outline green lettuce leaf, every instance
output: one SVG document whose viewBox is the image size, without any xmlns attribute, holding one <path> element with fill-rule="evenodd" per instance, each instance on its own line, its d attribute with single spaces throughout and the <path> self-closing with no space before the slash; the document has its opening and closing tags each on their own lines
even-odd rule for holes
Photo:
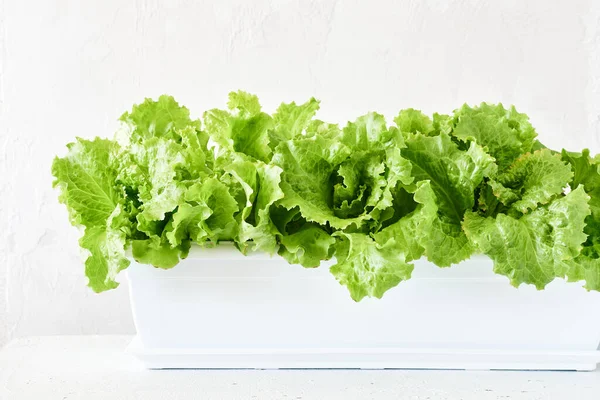
<svg viewBox="0 0 600 400">
<path fill-rule="evenodd" d="M 373 112 L 357 118 L 355 122 L 349 122 L 343 130 L 340 140 L 350 149 L 354 151 L 361 152 L 367 151 L 370 152 L 387 148 L 391 146 L 399 147 L 403 147 L 403 137 L 397 129 L 387 127 L 385 119 L 382 115 Z"/>
<path fill-rule="evenodd" d="M 597 256 L 597 254 L 587 255 L 585 249 L 582 253 L 574 259 L 572 263 L 569 263 L 569 268 L 567 272 L 568 280 L 569 282 L 585 281 L 584 287 L 588 290 L 600 291 L 600 260 Z"/>
<path fill-rule="evenodd" d="M 546 205 L 541 206 L 519 218 L 503 214 L 492 217 L 483 217 L 475 213 L 466 213 L 463 226 L 469 237 L 483 253 L 487 254 L 494 262 L 494 272 L 508 277 L 513 285 L 517 287 L 523 283 L 535 285 L 538 289 L 542 289 L 556 277 L 564 277 L 571 267 L 572 260 L 579 255 L 586 236 L 583 232 L 586 216 L 590 214 L 588 203 L 589 198 L 581 186 L 564 196 L 559 196 Z"/>
<path fill-rule="evenodd" d="M 238 224 L 234 215 L 238 212 L 238 204 L 225 184 L 214 178 L 209 178 L 201 183 L 197 183 L 189 187 L 185 194 L 185 203 L 179 205 L 177 210 L 173 213 L 172 222 L 166 234 L 169 243 L 174 247 L 187 240 L 192 240 L 201 245 L 208 241 L 215 244 L 222 240 L 231 241 L 238 237 Z"/>
<path fill-rule="evenodd" d="M 496 160 L 500 172 L 507 168 L 520 156 L 531 151 L 537 134 L 529 122 L 527 115 L 518 113 L 515 108 L 505 109 L 502 104 L 494 105 L 483 103 L 478 107 L 470 107 L 466 105 L 454 112 L 454 128 L 451 134 L 464 141 L 474 141 L 485 147 Z"/>
<path fill-rule="evenodd" d="M 258 188 L 254 191 L 257 193 L 253 207 L 253 214 L 250 220 L 243 220 L 240 227 L 241 231 L 240 238 L 241 242 L 247 242 L 251 241 L 251 247 L 253 251 L 261 250 L 273 254 L 277 249 L 276 235 L 279 233 L 270 216 L 270 208 L 278 201 L 283 198 L 283 192 L 279 186 L 281 179 L 281 170 L 279 167 L 260 163 L 256 165 Z"/>
<path fill-rule="evenodd" d="M 273 151 L 280 142 L 290 140 L 303 134 L 311 122 L 313 117 L 319 109 L 319 101 L 313 97 L 304 104 L 298 105 L 294 102 L 290 103 L 282 103 L 274 114 L 273 119 L 274 127 L 269 133 L 269 145 Z"/>
<path fill-rule="evenodd" d="M 454 127 L 453 119 L 450 115 L 444 114 L 434 113 L 432 120 L 434 132 L 428 135 L 433 136 L 441 133 L 447 134 L 451 134 Z"/>
<path fill-rule="evenodd" d="M 68 145 L 69 153 L 63 158 L 55 158 L 52 167 L 52 173 L 55 177 L 54 186 L 60 189 L 59 200 L 66 205 L 73 225 L 85 227 L 84 234 L 80 241 L 81 247 L 90 251 L 85 264 L 85 271 L 89 281 L 88 285 L 97 292 L 115 288 L 119 285 L 115 280 L 117 273 L 129 265 L 125 251 L 132 228 L 125 210 L 126 196 L 116 184 L 117 171 L 116 166 L 119 147 L 116 143 L 101 139 L 89 140 L 80 139 Z"/>
<path fill-rule="evenodd" d="M 494 175 L 496 166 L 493 159 L 476 143 L 472 142 L 467 151 L 460 150 L 447 134 L 441 133 L 437 136 L 429 137 L 417 133 L 406 138 L 406 148 L 401 150 L 402 156 L 411 162 L 412 166 L 411 172 L 416 182 L 423 181 L 429 181 L 436 198 L 437 216 L 431 224 L 429 236 L 424 242 L 425 252 L 428 259 L 439 266 L 448 266 L 468 258 L 473 252 L 474 248 L 463 232 L 461 225 L 465 212 L 471 211 L 475 204 L 474 191 L 480 184 L 485 176 Z"/>
<path fill-rule="evenodd" d="M 272 153 L 269 143 L 269 132 L 273 126 L 273 117 L 261 111 L 261 107 L 256 96 L 241 91 L 229 93 L 229 111 L 216 109 L 205 112 L 204 117 L 206 131 L 214 141 L 220 145 L 223 151 L 241 153 L 264 162 L 269 162 Z"/>
<path fill-rule="evenodd" d="M 581 186 L 590 197 L 589 204 L 591 213 L 586 218 L 584 232 L 587 236 L 580 255 L 573 262 L 570 269 L 567 273 L 569 281 L 577 281 L 584 280 L 586 289 L 600 291 L 600 161 L 598 157 L 591 157 L 589 150 L 585 149 L 580 153 L 570 152 L 563 150 L 561 155 L 563 160 L 569 164 L 573 172 L 573 179 L 569 184 L 572 189 Z"/>
<path fill-rule="evenodd" d="M 496 197 L 504 204 L 522 213 L 535 209 L 540 204 L 546 204 L 557 194 L 562 193 L 573 175 L 571 168 L 562 161 L 560 155 L 554 154 L 547 148 L 520 156 L 508 170 L 489 182 Z"/>
<path fill-rule="evenodd" d="M 300 264 L 305 267 L 309 268 L 318 267 L 321 261 L 331 258 L 333 247 L 336 241 L 321 227 L 315 224 L 306 223 L 297 231 L 291 234 L 281 235 L 280 241 L 280 245 L 278 253 L 291 264 Z"/>
<path fill-rule="evenodd" d="M 179 150 L 185 159 L 185 168 L 178 171 L 182 180 L 193 180 L 202 177 L 213 175 L 214 171 L 215 156 L 213 150 L 208 148 L 208 142 L 209 138 L 206 132 L 196 130 L 195 128 L 189 126 L 178 131 L 181 136 L 181 147 Z"/>
<path fill-rule="evenodd" d="M 410 133 L 420 133 L 425 135 L 429 135 L 435 131 L 433 121 L 427 116 L 420 111 L 410 108 L 400 111 L 398 116 L 394 120 L 398 128 L 401 132 Z"/>
<path fill-rule="evenodd" d="M 200 121 L 190 119 L 190 114 L 187 108 L 179 105 L 171 96 L 163 95 L 156 101 L 147 98 L 142 104 L 134 105 L 131 112 L 125 112 L 120 118 L 127 128 L 118 133 L 125 136 L 122 140 L 134 143 L 140 143 L 143 141 L 154 137 L 179 141 L 182 139 L 179 130 L 190 127 L 200 131 Z"/>
<path fill-rule="evenodd" d="M 244 156 L 232 155 L 228 158 L 220 160 L 226 173 L 231 177 L 231 181 L 236 184 L 229 190 L 238 192 L 236 197 L 240 211 L 236 217 L 239 227 L 239 236 L 235 239 L 240 249 L 245 253 L 249 246 L 253 251 L 260 250 L 273 254 L 277 249 L 277 241 L 276 236 L 279 232 L 270 216 L 270 209 L 273 204 L 283 197 L 283 192 L 279 186 L 281 179 L 281 169 L 276 166 L 256 161 Z"/>
<path fill-rule="evenodd" d="M 412 199 L 410 196 L 402 200 L 404 204 L 409 203 L 414 201 L 416 208 L 407 208 L 407 213 L 396 217 L 393 222 L 373 235 L 376 242 L 381 243 L 386 243 L 392 240 L 397 251 L 405 253 L 405 260 L 408 261 L 418 260 L 423 254 L 428 243 L 429 233 L 431 226 L 437 218 L 437 214 L 438 208 L 436 204 L 436 198 L 429 181 L 422 181 L 417 184 Z M 402 205 L 398 205 L 396 209 L 402 209 Z"/>
<path fill-rule="evenodd" d="M 79 243 L 82 248 L 88 250 L 90 255 L 86 258 L 85 265 L 85 273 L 88 279 L 88 286 L 93 290 L 98 293 L 118 287 L 119 283 L 115 280 L 118 273 L 129 266 L 130 262 L 126 257 L 124 249 L 127 242 L 126 236 L 122 231 L 113 228 L 109 229 L 100 226 L 87 228 L 86 227 L 84 235 L 80 238 Z"/>
<path fill-rule="evenodd" d="M 327 126 L 324 135 L 311 132 L 311 128 L 319 128 L 323 126 L 319 124 L 310 125 L 306 136 L 280 143 L 273 157 L 273 163 L 283 169 L 281 185 L 284 196 L 279 203 L 288 209 L 298 208 L 303 217 L 308 221 L 341 229 L 363 230 L 368 220 L 378 226 L 380 216 L 385 209 L 392 206 L 392 190 L 398 181 L 408 184 L 413 181 L 410 175 L 410 164 L 404 160 L 398 150 L 403 144 L 402 137 L 397 129 L 388 129 L 382 116 L 374 113 L 370 113 L 347 125 L 341 133 L 336 129 Z"/>
<path fill-rule="evenodd" d="M 332 191 L 329 180 L 336 169 L 350 154 L 350 149 L 338 141 L 327 139 L 320 136 L 308 137 L 280 143 L 273 157 L 273 163 L 282 169 L 281 181 L 280 186 L 285 196 L 280 200 L 280 204 L 288 209 L 298 207 L 303 216 L 309 221 L 324 225 L 328 223 L 337 228 L 342 229 L 354 223 L 360 223 L 365 217 L 343 219 L 336 216 L 331 206 Z"/>
<path fill-rule="evenodd" d="M 335 239 L 331 238 L 329 229 L 316 223 L 308 222 L 302 216 L 298 207 L 289 210 L 277 203 L 270 208 L 270 216 L 273 223 L 277 230 L 277 237 L 279 245 L 278 254 L 288 261 L 291 264 L 300 264 L 305 267 L 312 268 L 319 266 L 321 261 L 330 259 L 333 255 L 334 249 Z"/>
<path fill-rule="evenodd" d="M 350 149 L 356 151 L 372 151 L 376 149 L 384 148 L 387 143 L 392 139 L 402 140 L 402 135 L 394 135 L 394 130 L 389 130 L 385 122 L 383 115 L 375 113 L 370 113 L 358 118 L 353 122 L 349 122 L 343 130 L 341 141 Z"/>
<path fill-rule="evenodd" d="M 588 149 L 584 149 L 581 153 L 562 151 L 561 156 L 562 160 L 568 163 L 572 171 L 572 179 L 568 182 L 573 190 L 582 184 L 585 191 L 591 197 L 589 203 L 591 211 L 591 217 L 600 220 L 600 161 L 598 157 L 592 158 Z"/>
<path fill-rule="evenodd" d="M 134 144 L 129 149 L 129 158 L 123 161 L 123 168 L 121 172 L 120 179 L 125 185 L 136 188 L 138 200 L 142 203 L 140 207 L 141 211 L 137 216 L 139 230 L 153 236 L 156 221 L 163 221 L 167 213 L 172 213 L 182 201 L 186 190 L 186 184 L 178 179 L 178 170 L 186 167 L 186 159 L 181 150 L 181 146 L 174 141 L 160 138 L 152 138 L 147 140 L 142 144 Z"/>
<path fill-rule="evenodd" d="M 417 205 L 404 215 L 398 216 L 395 221 L 375 234 L 351 233 L 337 232 L 332 235 L 338 239 L 335 251 L 337 263 L 331 267 L 331 271 L 341 284 L 347 286 L 353 299 L 358 301 L 367 296 L 381 298 L 385 292 L 402 281 L 410 278 L 414 266 L 408 262 L 420 258 L 425 250 L 422 244 L 427 236 L 431 224 L 436 218 L 437 208 L 433 191 L 429 182 L 425 181 L 418 183 L 412 196 L 405 198 L 405 202 L 413 202 Z"/>
<path fill-rule="evenodd" d="M 187 257 L 191 245 L 190 241 L 183 241 L 179 246 L 173 247 L 169 244 L 168 240 L 164 237 L 159 237 L 155 235 L 148 239 L 132 241 L 132 254 L 134 259 L 139 263 L 152 265 L 157 268 L 166 269 L 172 268 L 178 264 L 181 259 Z"/>
<path fill-rule="evenodd" d="M 202 238 L 198 244 L 202 244 L 209 234 L 202 225 L 212 214 L 211 208 L 203 202 L 196 204 L 184 203 L 179 205 L 173 216 L 172 222 L 166 234 L 167 239 L 171 246 L 176 247 L 180 245 L 185 241 L 191 238 Z"/>
<path fill-rule="evenodd" d="M 334 140 L 341 136 L 342 131 L 337 124 L 328 123 L 317 119 L 312 119 L 308 124 L 304 133 L 304 137 L 310 137 L 319 136 L 329 140 Z"/>
<path fill-rule="evenodd" d="M 394 238 L 384 243 L 378 243 L 370 235 L 359 233 L 346 233 L 339 231 L 333 234 L 338 240 L 336 247 L 336 255 L 337 263 L 330 268 L 331 272 L 342 285 L 348 287 L 351 297 L 357 302 L 367 296 L 381 298 L 386 291 L 397 285 L 402 281 L 410 278 L 414 267 L 406 261 L 404 252 L 398 251 Z"/>
</svg>

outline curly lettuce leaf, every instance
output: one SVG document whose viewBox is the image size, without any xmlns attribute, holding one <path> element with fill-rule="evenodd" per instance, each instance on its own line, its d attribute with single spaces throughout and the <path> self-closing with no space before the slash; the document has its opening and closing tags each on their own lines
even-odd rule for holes
<svg viewBox="0 0 600 400">
<path fill-rule="evenodd" d="M 270 208 L 270 216 L 273 223 L 277 230 L 277 236 L 279 247 L 277 253 L 291 264 L 299 264 L 307 268 L 313 268 L 319 266 L 321 261 L 330 259 L 333 255 L 335 240 L 330 235 L 330 229 L 321 225 L 307 221 L 302 216 L 298 208 L 287 209 L 277 203 Z"/>
<path fill-rule="evenodd" d="M 155 235 L 147 239 L 132 240 L 132 253 L 133 257 L 137 262 L 151 265 L 157 268 L 168 269 L 175 267 L 179 263 L 180 259 L 187 257 L 191 244 L 189 240 L 184 241 L 178 246 L 172 247 L 165 237 L 160 237 Z"/>
<path fill-rule="evenodd" d="M 125 112 L 120 118 L 127 128 L 118 133 L 126 136 L 122 140 L 134 143 L 140 143 L 145 140 L 155 137 L 180 141 L 181 137 L 179 131 L 185 128 L 192 128 L 196 130 L 200 130 L 200 120 L 191 120 L 189 111 L 187 108 L 178 104 L 172 96 L 163 95 L 156 101 L 148 98 L 142 103 L 138 105 L 134 105 L 131 112 Z"/>
<path fill-rule="evenodd" d="M 166 234 L 166 237 L 171 246 L 176 247 L 180 245 L 187 240 L 201 238 L 199 245 L 210 235 L 202 225 L 212 214 L 211 208 L 203 202 L 195 204 L 185 203 L 179 205 L 176 211 L 173 215 L 172 221 Z"/>
<path fill-rule="evenodd" d="M 237 196 L 233 197 L 238 201 L 240 211 L 236 217 L 239 227 L 239 235 L 234 239 L 244 253 L 249 247 L 253 250 L 261 250 L 273 254 L 277 249 L 277 241 L 276 236 L 279 232 L 272 220 L 270 214 L 270 207 L 283 197 L 283 192 L 279 186 L 281 179 L 281 169 L 276 166 L 253 160 L 247 157 L 236 155 L 220 160 L 226 173 L 230 176 L 230 180 L 233 184 L 230 190 L 237 192 Z"/>
<path fill-rule="evenodd" d="M 417 205 L 414 209 L 409 205 L 408 212 L 395 218 L 395 221 L 373 235 L 376 242 L 386 243 L 394 239 L 394 245 L 399 252 L 404 252 L 406 261 L 418 260 L 424 253 L 428 238 L 431 225 L 433 224 L 437 217 L 438 208 L 436 204 L 436 198 L 429 181 L 421 181 L 416 186 L 414 193 L 410 196 L 403 199 L 403 204 L 396 206 L 400 210 L 404 204 L 413 202 Z"/>
<path fill-rule="evenodd" d="M 570 152 L 563 150 L 560 157 L 571 167 L 572 173 L 572 180 L 569 180 L 569 184 L 573 190 L 582 184 L 585 191 L 591 197 L 589 203 L 591 211 L 591 216 L 600 221 L 600 161 L 598 157 L 594 158 L 590 156 L 590 151 L 586 148 L 582 153 Z"/>
<path fill-rule="evenodd" d="M 280 200 L 280 204 L 288 209 L 298 207 L 303 216 L 309 221 L 325 225 L 329 222 L 332 226 L 342 229 L 356 222 L 360 222 L 364 217 L 353 219 L 340 218 L 335 215 L 331 206 L 332 190 L 330 184 L 330 178 L 336 169 L 350 154 L 350 149 L 338 141 L 331 140 L 318 136 L 307 138 L 302 138 L 280 143 L 273 157 L 273 163 L 282 169 L 281 181 L 280 186 L 285 196 Z"/>
<path fill-rule="evenodd" d="M 187 210 L 184 196 L 190 185 L 205 179 L 213 174 L 214 156 L 208 145 L 208 135 L 201 130 L 200 120 L 191 120 L 187 108 L 180 106 L 171 96 L 162 96 L 156 101 L 148 99 L 121 117 L 126 126 L 123 151 L 119 158 L 119 170 L 116 180 L 133 199 L 136 209 L 135 222 L 136 234 L 132 244 L 133 257 L 139 262 L 147 263 L 162 268 L 170 268 L 186 255 L 190 245 L 189 240 L 182 231 L 181 223 L 185 224 L 192 216 L 182 217 L 185 210 L 192 214 L 198 210 Z M 174 220 L 173 213 L 180 207 L 184 208 Z M 175 223 L 179 237 L 171 232 Z"/>
<path fill-rule="evenodd" d="M 150 138 L 141 143 L 135 143 L 127 147 L 127 154 L 120 158 L 120 172 L 117 180 L 135 193 L 140 203 L 139 207 L 140 212 L 137 216 L 139 230 L 151 236 L 155 233 L 157 222 L 164 221 L 167 213 L 173 212 L 184 200 L 184 195 L 190 185 L 206 179 L 213 174 L 213 155 L 206 147 L 206 138 L 198 132 L 189 128 L 181 130 L 182 142 L 178 143 L 173 140 L 161 138 Z"/>
<path fill-rule="evenodd" d="M 181 147 L 179 151 L 184 155 L 186 168 L 179 171 L 181 178 L 185 180 L 192 180 L 201 177 L 212 175 L 214 171 L 215 156 L 212 148 L 208 148 L 208 144 L 209 138 L 205 131 L 199 131 L 190 126 L 178 131 L 181 137 Z"/>
<path fill-rule="evenodd" d="M 353 300 L 359 301 L 368 296 L 381 298 L 386 291 L 397 285 L 402 281 L 410 278 L 414 267 L 406 261 L 406 254 L 398 249 L 393 238 L 384 243 L 379 243 L 367 234 L 357 233 L 346 233 L 339 231 L 333 234 L 338 240 L 336 247 L 336 255 L 337 263 L 330 268 L 331 272 L 341 284 L 347 287 Z"/>
<path fill-rule="evenodd" d="M 115 288 L 119 285 L 115 280 L 117 273 L 129 265 L 125 252 L 131 230 L 130 222 L 125 210 L 126 196 L 116 184 L 117 170 L 115 161 L 120 148 L 115 142 L 101 139 L 89 140 L 80 139 L 68 145 L 69 152 L 64 158 L 55 158 L 52 167 L 52 173 L 55 178 L 53 185 L 60 189 L 59 200 L 66 205 L 73 225 L 84 227 L 84 234 L 80 241 L 81 247 L 90 251 L 85 263 L 85 272 L 89 280 L 88 284 L 96 293 Z"/>
<path fill-rule="evenodd" d="M 178 170 L 186 168 L 186 158 L 181 150 L 181 146 L 174 141 L 160 138 L 152 138 L 147 140 L 142 144 L 133 144 L 129 149 L 128 157 L 122 160 L 122 170 L 119 177 L 121 182 L 135 190 L 138 198 L 141 203 L 140 212 L 137 216 L 139 230 L 149 235 L 155 234 L 155 222 L 164 220 L 167 213 L 172 213 L 182 201 L 187 186 L 178 177 Z"/>
<path fill-rule="evenodd" d="M 282 103 L 273 115 L 273 128 L 269 133 L 269 145 L 273 151 L 280 142 L 290 140 L 305 133 L 314 116 L 319 109 L 319 101 L 313 97 L 303 104 L 298 105 L 294 102 L 290 103 Z"/>
<path fill-rule="evenodd" d="M 465 235 L 461 227 L 461 223 L 466 212 L 471 210 L 475 203 L 474 192 L 485 176 L 494 175 L 496 166 L 492 157 L 487 154 L 482 148 L 475 143 L 471 143 L 467 151 L 460 150 L 447 134 L 441 133 L 437 136 L 430 137 L 419 134 L 415 134 L 406 138 L 406 148 L 401 150 L 401 155 L 412 163 L 411 173 L 416 182 L 423 181 L 429 181 L 436 198 L 437 216 L 432 222 L 428 238 L 424 241 L 425 253 L 428 259 L 439 266 L 448 266 L 466 259 L 472 254 L 474 249 L 472 244 Z"/>
<path fill-rule="evenodd" d="M 353 122 L 349 122 L 343 130 L 340 139 L 349 149 L 360 152 L 367 151 L 371 152 L 391 147 L 404 147 L 403 138 L 402 133 L 395 128 L 388 128 L 384 116 L 377 113 L 372 112 L 358 118 Z"/>
<path fill-rule="evenodd" d="M 192 237 L 195 241 L 201 243 L 207 240 L 216 243 L 220 241 L 228 241 L 233 240 L 238 234 L 238 228 L 235 216 L 239 209 L 237 202 L 231 194 L 228 187 L 217 179 L 212 177 L 193 185 L 186 191 L 185 199 L 188 204 L 203 205 L 207 206 L 211 210 L 210 215 L 203 219 L 200 224 L 202 231 L 197 235 Z"/>
<path fill-rule="evenodd" d="M 291 234 L 285 234 L 280 236 L 280 245 L 278 253 L 291 264 L 300 264 L 305 267 L 310 268 L 318 267 L 321 261 L 329 259 L 333 252 L 333 247 L 336 241 L 321 227 L 316 224 L 306 223 L 297 231 Z"/>
<path fill-rule="evenodd" d="M 425 135 L 429 135 L 435 132 L 435 128 L 432 120 L 420 111 L 412 108 L 400 110 L 398 116 L 394 120 L 398 128 L 401 132 L 410 133 L 420 133 Z"/>
<path fill-rule="evenodd" d="M 348 229 L 361 230 L 367 221 L 377 221 L 384 209 L 392 205 L 391 188 L 395 187 L 397 180 L 407 184 L 412 182 L 409 163 L 402 158 L 398 150 L 404 143 L 397 129 L 388 129 L 382 116 L 374 113 L 370 113 L 347 125 L 341 133 L 335 128 L 324 135 L 310 132 L 310 128 L 318 128 L 323 126 L 315 123 L 309 127 L 309 133 L 305 136 L 281 143 L 273 157 L 273 163 L 283 169 L 281 186 L 284 196 L 280 204 L 289 209 L 298 207 L 301 214 L 307 221 L 330 226 L 336 229 Z"/>
<path fill-rule="evenodd" d="M 271 116 L 261 111 L 261 107 L 256 96 L 242 91 L 229 93 L 229 110 L 212 109 L 204 113 L 205 129 L 212 139 L 221 146 L 221 150 L 225 152 L 235 152 L 243 154 L 264 162 L 269 162 L 272 151 L 269 145 L 269 132 L 272 128 L 274 123 Z"/>
<path fill-rule="evenodd" d="M 474 141 L 485 148 L 495 158 L 500 172 L 507 168 L 520 156 L 531 151 L 537 135 L 526 114 L 518 113 L 514 106 L 508 109 L 504 108 L 502 104 L 492 105 L 483 102 L 479 107 L 471 107 L 465 104 L 462 108 L 455 110 L 453 121 L 454 127 L 451 134 L 463 141 Z"/>
<path fill-rule="evenodd" d="M 341 284 L 347 286 L 353 299 L 358 301 L 367 296 L 381 298 L 385 292 L 402 281 L 410 278 L 414 266 L 408 262 L 421 258 L 425 249 L 422 244 L 427 235 L 431 224 L 436 217 L 437 209 L 435 202 L 435 196 L 429 182 L 419 182 L 412 196 L 407 197 L 403 200 L 413 202 L 418 205 L 405 214 L 398 217 L 396 221 L 374 234 L 336 232 L 333 236 L 338 239 L 335 249 L 337 263 L 331 267 L 331 271 Z"/>
<path fill-rule="evenodd" d="M 342 131 L 337 124 L 328 123 L 317 119 L 312 119 L 308 124 L 304 133 L 304 136 L 309 138 L 310 137 L 319 136 L 329 140 L 334 140 L 342 135 Z"/>
<path fill-rule="evenodd" d="M 204 181 L 190 186 L 185 193 L 185 203 L 180 204 L 172 216 L 172 222 L 169 226 L 165 236 L 173 247 L 181 245 L 185 240 L 192 240 L 202 246 L 207 240 L 214 244 L 224 240 L 234 240 L 238 233 L 238 224 L 234 216 L 238 211 L 238 204 L 225 184 L 214 178 L 209 178 Z"/>
<path fill-rule="evenodd" d="M 546 204 L 556 195 L 563 192 L 573 175 L 570 167 L 562 161 L 560 155 L 554 154 L 547 148 L 520 156 L 507 171 L 490 181 L 490 185 L 495 195 L 503 204 L 523 213 L 533 210 L 540 204 Z"/>
<path fill-rule="evenodd" d="M 434 113 L 433 116 L 432 121 L 434 132 L 429 134 L 430 136 L 436 135 L 442 133 L 447 134 L 451 134 L 453 129 L 453 120 L 452 116 L 446 114 Z"/>
<path fill-rule="evenodd" d="M 367 152 L 355 152 L 348 159 L 341 163 L 334 173 L 336 178 L 336 182 L 333 187 L 333 211 L 335 215 L 341 218 L 353 218 L 358 217 L 364 214 L 366 207 L 375 207 L 383 195 L 383 189 L 387 186 L 387 181 L 385 176 L 386 168 L 382 154 Z"/>
<path fill-rule="evenodd" d="M 125 249 L 127 238 L 123 231 L 115 227 L 108 228 L 98 226 L 85 229 L 84 235 L 80 238 L 79 243 L 82 248 L 87 250 L 89 254 L 85 261 L 85 274 L 88 279 L 88 286 L 97 293 L 117 288 L 119 284 L 115 279 L 118 273 L 129 266 L 130 262 L 126 256 Z"/>
<path fill-rule="evenodd" d="M 559 196 L 549 203 L 519 217 L 502 214 L 492 217 L 484 217 L 472 212 L 466 214 L 463 226 L 468 236 L 482 252 L 488 255 L 494 262 L 494 272 L 508 277 L 512 285 L 518 287 L 521 283 L 533 284 L 540 290 L 557 277 L 564 277 L 571 267 L 574 258 L 578 256 L 586 239 L 583 229 L 585 225 L 585 218 L 591 213 L 588 204 L 589 197 L 581 186 L 564 196 Z"/>
<path fill-rule="evenodd" d="M 573 173 L 573 179 L 569 184 L 572 189 L 581 186 L 590 197 L 589 203 L 591 214 L 586 218 L 584 232 L 587 236 L 587 240 L 584 242 L 582 252 L 573 262 L 571 268 L 567 273 L 569 281 L 577 281 L 584 280 L 586 289 L 600 291 L 600 160 L 598 156 L 592 158 L 588 149 L 584 149 L 581 153 L 571 152 L 563 150 L 561 155 L 563 160 L 571 166 Z"/>
<path fill-rule="evenodd" d="M 582 253 L 574 259 L 572 263 L 569 263 L 569 268 L 567 272 L 568 281 L 572 282 L 585 281 L 584 287 L 588 290 L 600 291 L 600 260 L 596 254 L 590 255 L 586 254 L 585 248 Z"/>
<path fill-rule="evenodd" d="M 277 244 L 276 237 L 278 231 L 270 216 L 270 208 L 284 196 L 282 191 L 279 185 L 281 180 L 281 169 L 276 166 L 264 164 L 258 164 L 256 167 L 258 182 L 258 186 L 256 198 L 253 206 L 251 222 L 246 221 L 242 221 L 240 238 L 242 242 L 251 242 L 251 247 L 253 251 L 260 250 L 273 254 L 277 249 Z"/>
</svg>

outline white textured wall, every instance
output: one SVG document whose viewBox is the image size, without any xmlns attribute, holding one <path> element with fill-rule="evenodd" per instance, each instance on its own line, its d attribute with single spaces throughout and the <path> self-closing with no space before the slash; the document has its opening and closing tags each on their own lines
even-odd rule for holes
<svg viewBox="0 0 600 400">
<path fill-rule="evenodd" d="M 66 211 L 57 202 L 49 171 L 53 156 L 64 152 L 64 144 L 76 137 L 112 136 L 116 118 L 136 101 L 164 93 L 172 94 L 198 115 L 206 108 L 224 105 L 227 91 L 240 88 L 258 93 L 269 111 L 281 100 L 302 100 L 314 95 L 322 100 L 322 117 L 341 121 L 374 109 L 392 117 L 399 108 L 410 106 L 431 111 L 449 111 L 464 102 L 497 101 L 512 103 L 530 115 L 543 141 L 551 146 L 578 149 L 586 145 L 600 150 L 600 2 L 594 0 L 480 1 L 475 0 L 351 1 L 170 1 L 160 5 L 157 1 L 0 0 L 0 294 L 0 345 L 9 337 L 39 334 L 132 332 L 126 285 L 110 293 L 95 296 L 86 286 L 77 240 L 79 233 L 68 225 Z"/>
</svg>

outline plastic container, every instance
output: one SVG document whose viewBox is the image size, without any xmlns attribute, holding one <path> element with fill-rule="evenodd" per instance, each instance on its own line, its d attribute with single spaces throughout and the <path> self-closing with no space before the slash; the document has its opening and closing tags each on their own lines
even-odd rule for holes
<svg viewBox="0 0 600 400">
<path fill-rule="evenodd" d="M 423 259 L 416 262 L 413 278 L 388 291 L 382 299 L 365 299 L 357 304 L 328 271 L 328 263 L 316 269 L 307 269 L 264 254 L 242 255 L 231 246 L 222 244 L 213 249 L 193 248 L 188 258 L 172 270 L 161 270 L 133 262 L 128 271 L 133 312 L 138 334 L 129 349 L 150 368 L 374 368 L 594 370 L 600 360 L 600 293 L 587 291 L 577 284 L 556 280 L 543 291 L 524 285 L 517 289 L 511 286 L 506 278 L 493 273 L 491 259 L 479 255 L 447 269 L 439 268 Z"/>
</svg>

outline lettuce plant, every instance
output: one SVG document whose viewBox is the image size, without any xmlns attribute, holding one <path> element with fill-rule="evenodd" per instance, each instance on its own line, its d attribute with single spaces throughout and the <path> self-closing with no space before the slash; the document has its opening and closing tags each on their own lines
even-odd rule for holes
<svg viewBox="0 0 600 400">
<path fill-rule="evenodd" d="M 73 224 L 84 228 L 80 246 L 88 251 L 85 267 L 90 287 L 97 292 L 116 288 L 116 275 L 130 264 L 130 258 L 160 268 L 171 268 L 186 257 L 192 245 L 208 247 L 231 241 L 241 252 L 264 251 L 309 268 L 318 267 L 323 260 L 335 258 L 331 272 L 357 302 L 367 296 L 381 298 L 386 291 L 411 277 L 413 261 L 423 257 L 444 268 L 482 252 L 494 260 L 494 272 L 507 276 L 513 285 L 532 284 L 540 290 L 557 277 L 575 281 L 584 280 L 587 290 L 600 290 L 600 159 L 587 152 L 552 151 L 541 144 L 526 115 L 499 105 L 464 106 L 450 115 L 434 114 L 431 118 L 414 109 L 401 110 L 390 126 L 381 114 L 368 113 L 341 127 L 315 118 L 320 103 L 313 98 L 303 104 L 283 103 L 272 115 L 263 111 L 256 96 L 240 91 L 229 94 L 228 108 L 208 110 L 201 119 L 192 119 L 187 109 L 168 96 L 142 102 L 120 117 L 121 125 L 113 140 L 79 138 L 68 146 L 67 156 L 53 160 L 52 172 Z"/>
</svg>

